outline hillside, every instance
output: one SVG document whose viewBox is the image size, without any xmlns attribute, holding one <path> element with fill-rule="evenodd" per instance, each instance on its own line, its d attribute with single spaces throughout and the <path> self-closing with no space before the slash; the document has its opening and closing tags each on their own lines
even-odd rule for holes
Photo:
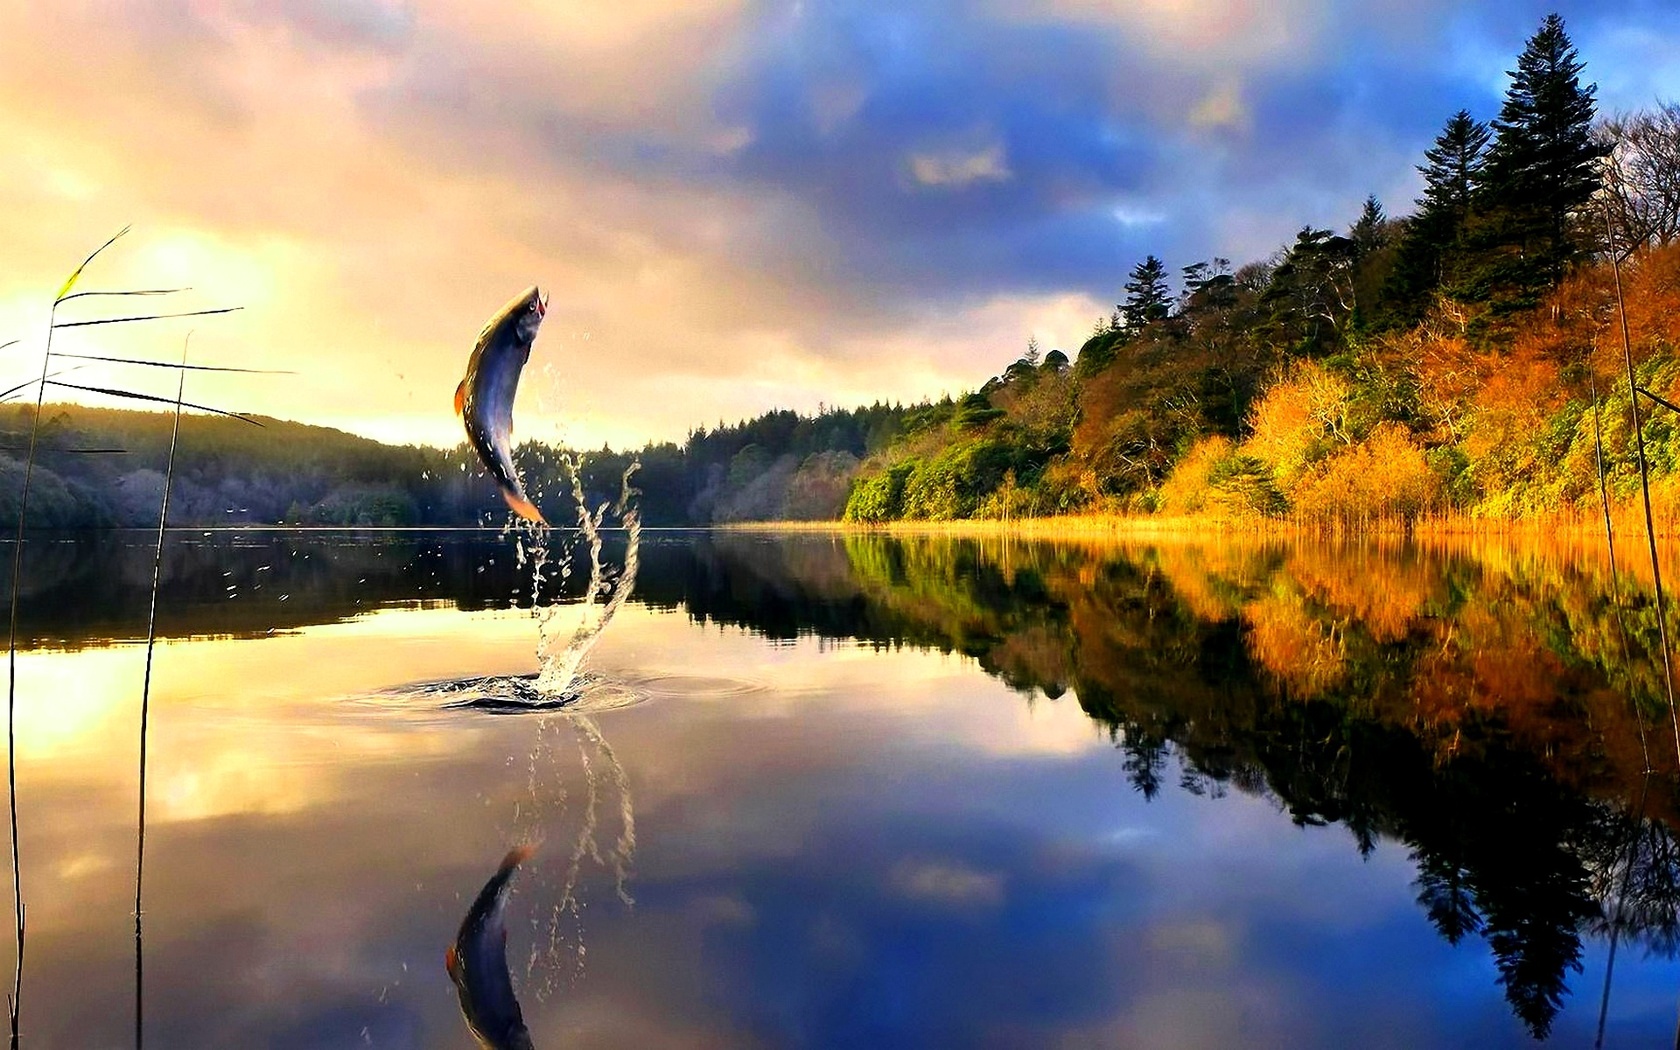
<svg viewBox="0 0 1680 1050">
<path fill-rule="evenodd" d="M 170 522 L 183 525 L 282 524 L 412 526 L 466 526 L 501 523 L 506 509 L 469 449 L 388 445 L 333 429 L 262 417 L 260 427 L 223 416 L 183 415 L 170 509 Z M 730 426 L 694 431 L 683 445 L 657 443 L 632 454 L 602 449 L 584 454 L 584 478 L 590 504 L 617 499 L 625 467 L 639 460 L 636 483 L 644 521 L 654 525 L 686 525 L 758 518 L 835 518 L 843 506 L 850 478 L 861 458 L 884 448 L 900 431 L 904 408 L 881 405 L 805 416 L 782 410 Z M 172 423 L 170 413 L 49 404 L 43 410 L 29 521 L 39 529 L 155 526 Z M 0 406 L 0 526 L 15 526 L 33 405 Z M 572 508 L 571 484 L 562 462 L 568 451 L 528 442 L 516 452 L 528 488 L 545 507 Z M 562 508 L 554 520 L 570 521 L 573 511 Z"/>
<path fill-rule="evenodd" d="M 1282 518 L 1339 528 L 1411 522 L 1428 513 L 1510 518 L 1596 508 L 1595 419 L 1600 420 L 1610 496 L 1626 501 L 1639 479 L 1611 256 L 1620 260 L 1637 382 L 1661 397 L 1680 402 L 1680 106 L 1595 121 L 1593 90 L 1558 19 L 1548 17 L 1518 60 L 1504 106 L 1491 124 L 1454 113 L 1418 167 L 1426 186 L 1415 213 L 1395 220 L 1371 197 L 1343 233 L 1308 226 L 1271 257 L 1235 269 L 1223 258 L 1183 266 L 1176 291 L 1164 263 L 1152 255 L 1134 267 L 1114 315 L 1099 322 L 1070 369 L 1058 354 L 1039 360 L 1036 347 L 976 392 L 916 416 L 902 438 L 863 464 L 845 513 L 857 522 L 1036 515 L 1076 512 Z M 1643 432 L 1659 504 L 1671 519 L 1680 505 L 1672 411 L 1646 401 Z"/>
</svg>

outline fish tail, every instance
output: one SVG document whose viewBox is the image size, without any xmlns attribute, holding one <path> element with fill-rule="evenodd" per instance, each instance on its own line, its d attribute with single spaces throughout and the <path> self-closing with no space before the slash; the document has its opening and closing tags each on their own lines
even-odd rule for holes
<svg viewBox="0 0 1680 1050">
<path fill-rule="evenodd" d="M 498 874 L 510 872 L 531 857 L 536 849 L 536 844 L 523 844 L 513 848 L 506 854 L 498 869 Z"/>
<path fill-rule="evenodd" d="M 502 494 L 509 508 L 522 518 L 544 526 L 548 524 L 538 508 L 522 495 L 503 488 Z"/>
</svg>

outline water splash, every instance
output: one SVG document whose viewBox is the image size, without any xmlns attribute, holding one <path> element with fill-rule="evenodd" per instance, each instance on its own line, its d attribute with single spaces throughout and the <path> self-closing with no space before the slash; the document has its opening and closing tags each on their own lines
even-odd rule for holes
<svg viewBox="0 0 1680 1050">
<path fill-rule="evenodd" d="M 603 542 L 601 530 L 610 505 L 604 502 L 591 513 L 582 483 L 582 459 L 565 456 L 562 460 L 569 475 L 580 530 L 589 559 L 589 579 L 582 601 L 582 618 L 562 645 L 556 622 L 561 604 L 534 605 L 539 628 L 537 655 L 540 669 L 535 682 L 537 692 L 554 700 L 572 695 L 580 666 L 634 588 L 639 561 L 640 514 L 632 479 L 640 467 L 639 461 L 633 462 L 622 475 L 619 499 L 609 509 L 628 536 L 624 564 L 615 571 L 606 567 L 602 558 Z M 545 538 L 533 559 L 533 592 L 539 594 L 549 548 Z M 562 582 L 570 577 L 570 546 L 564 548 L 559 566 Z"/>
<path fill-rule="evenodd" d="M 568 845 L 559 870 L 540 870 L 539 875 L 554 903 L 531 919 L 533 938 L 524 974 L 540 1001 L 583 977 L 587 960 L 584 914 L 587 905 L 585 887 L 592 870 L 611 875 L 617 897 L 628 908 L 635 902 L 627 890 L 636 846 L 634 806 L 628 778 L 614 751 L 592 719 L 585 715 L 568 713 L 539 720 L 528 765 L 527 800 L 515 811 L 515 840 L 556 839 Z M 577 769 L 582 776 L 574 813 L 568 814 L 573 798 L 562 773 L 572 764 L 566 760 L 567 738 L 576 749 Z M 609 846 L 601 842 L 602 823 L 617 820 L 618 834 Z M 569 819 L 576 821 L 576 831 L 564 831 Z"/>
</svg>

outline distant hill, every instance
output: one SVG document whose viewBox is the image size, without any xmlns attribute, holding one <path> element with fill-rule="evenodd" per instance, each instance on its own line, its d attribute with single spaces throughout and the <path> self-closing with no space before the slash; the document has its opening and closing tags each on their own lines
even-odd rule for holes
<svg viewBox="0 0 1680 1050">
<path fill-rule="evenodd" d="M 329 428 L 258 416 L 260 427 L 222 416 L 183 415 L 169 520 L 182 525 L 266 524 L 467 526 L 505 521 L 506 509 L 469 449 L 390 445 Z M 591 506 L 618 498 L 624 469 L 637 460 L 642 466 L 634 480 L 645 523 L 681 526 L 751 518 L 838 518 L 858 462 L 897 438 L 908 409 L 879 405 L 854 410 L 826 410 L 813 416 L 778 410 L 748 421 L 694 431 L 683 445 L 661 443 L 630 453 L 604 449 L 584 454 L 584 486 Z M 43 409 L 30 507 L 31 527 L 72 529 L 155 525 L 164 481 L 172 414 L 49 403 Z M 0 526 L 15 527 L 33 405 L 0 405 Z M 516 452 L 528 488 L 558 524 L 572 520 L 574 503 L 562 450 L 529 442 Z"/>
</svg>

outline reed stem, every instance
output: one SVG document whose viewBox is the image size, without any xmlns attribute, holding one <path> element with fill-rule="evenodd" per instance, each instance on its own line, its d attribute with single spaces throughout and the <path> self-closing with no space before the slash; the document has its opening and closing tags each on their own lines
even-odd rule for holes
<svg viewBox="0 0 1680 1050">
<path fill-rule="evenodd" d="M 1624 362 L 1628 386 L 1639 469 L 1643 509 L 1653 580 L 1662 659 L 1664 687 L 1673 729 L 1676 757 L 1680 762 L 1680 712 L 1676 708 L 1672 665 L 1666 618 L 1666 598 L 1660 569 L 1649 483 L 1649 467 L 1643 437 L 1640 404 L 1640 391 L 1631 356 L 1631 340 L 1627 321 L 1619 260 L 1615 248 L 1615 237 L 1607 205 L 1604 211 L 1608 249 L 1611 261 Z"/>
<path fill-rule="evenodd" d="M 161 566 L 172 479 L 176 456 L 191 334 L 184 346 L 159 515 L 150 598 L 139 736 L 137 843 L 135 874 L 135 1047 L 139 1050 L 143 1045 L 143 880 L 146 834 L 149 704 L 155 648 L 157 610 L 161 579 Z"/>
</svg>

